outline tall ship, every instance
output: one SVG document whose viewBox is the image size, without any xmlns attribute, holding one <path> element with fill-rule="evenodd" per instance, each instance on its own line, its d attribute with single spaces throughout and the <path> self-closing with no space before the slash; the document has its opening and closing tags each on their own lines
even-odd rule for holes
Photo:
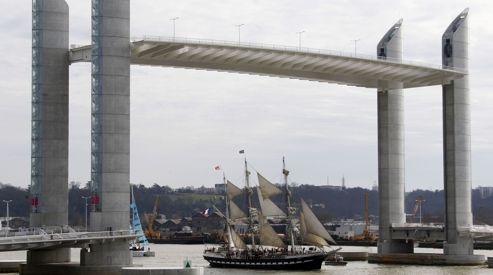
<svg viewBox="0 0 493 275">
<path fill-rule="evenodd" d="M 302 198 L 301 201 L 301 208 L 299 212 L 299 230 L 296 226 L 294 219 L 297 212 L 291 202 L 291 194 L 288 183 L 288 176 L 289 172 L 285 167 L 284 157 L 282 170 L 284 181 L 283 188 L 279 188 L 257 172 L 258 181 L 257 194 L 259 202 L 259 208 L 254 208 L 252 204 L 253 190 L 250 186 L 249 177 L 250 173 L 245 158 L 245 177 L 246 187 L 242 189 L 232 183 L 223 175 L 223 179 L 226 186 L 225 215 L 215 207 L 215 211 L 226 220 L 227 244 L 218 247 L 206 248 L 203 256 L 209 263 L 211 267 L 259 269 L 284 270 L 309 270 L 320 269 L 322 264 L 329 254 L 333 252 L 327 242 L 336 243 Z M 288 220 L 287 237 L 289 244 L 285 244 L 281 237 L 277 234 L 267 220 L 267 217 L 284 217 Z M 248 221 L 247 237 L 249 241 L 248 246 L 233 227 L 233 223 L 241 218 Z M 283 193 L 287 201 L 284 211 L 272 201 L 271 197 Z M 248 211 L 244 212 L 232 199 L 245 194 L 248 207 Z M 295 243 L 296 239 L 301 239 L 302 243 Z"/>
</svg>

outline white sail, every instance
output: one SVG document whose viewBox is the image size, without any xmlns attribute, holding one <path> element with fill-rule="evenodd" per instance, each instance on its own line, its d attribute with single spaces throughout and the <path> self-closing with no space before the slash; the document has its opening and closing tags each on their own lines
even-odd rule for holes
<svg viewBox="0 0 493 275">
<path fill-rule="evenodd" d="M 241 249 L 245 249 L 246 247 L 245 243 L 243 241 L 231 226 L 230 221 L 226 220 L 227 225 L 228 241 L 230 249 L 235 247 Z M 217 213 L 220 217 L 225 218 L 226 218 L 224 214 L 218 209 L 214 206 L 213 206 L 215 213 Z"/>
<path fill-rule="evenodd" d="M 268 198 L 264 198 L 260 189 L 260 187 L 257 187 L 257 192 L 261 210 L 265 216 L 286 216 L 286 215 L 283 210 L 282 210 Z"/>
<path fill-rule="evenodd" d="M 305 225 L 304 215 L 302 211 L 300 211 L 300 220 L 299 218 L 300 226 L 300 232 L 303 238 L 307 233 L 306 224 Z"/>
<path fill-rule="evenodd" d="M 237 234 L 232 227 L 228 225 L 229 240 L 233 243 L 235 248 L 241 249 L 245 249 L 247 248 L 246 245 L 239 235 Z M 231 242 L 230 243 L 231 245 Z"/>
<path fill-rule="evenodd" d="M 234 220 L 247 217 L 246 213 L 239 208 L 233 201 L 230 201 L 229 204 L 229 218 L 232 220 Z"/>
<path fill-rule="evenodd" d="M 260 214 L 259 216 L 260 230 L 259 234 L 260 244 L 262 245 L 278 247 L 282 247 L 282 248 L 286 247 L 286 246 L 282 240 L 277 234 L 272 227 L 267 221 L 264 216 Z"/>
<path fill-rule="evenodd" d="M 304 242 L 312 245 L 319 246 L 327 246 L 329 245 L 325 239 L 320 237 L 313 234 L 307 233 L 309 234 L 305 234 L 303 237 Z"/>
<path fill-rule="evenodd" d="M 304 222 L 306 230 L 306 234 L 305 234 L 309 239 L 313 239 L 315 238 L 309 235 L 313 235 L 321 238 L 331 243 L 336 244 L 332 237 L 330 235 L 315 215 L 311 210 L 303 199 L 301 199 L 301 204 L 304 217 Z"/>
<path fill-rule="evenodd" d="M 305 243 L 318 246 L 328 246 L 328 244 L 325 239 L 322 238 L 308 232 L 305 221 L 305 217 L 302 211 L 300 211 L 300 230 L 302 238 L 304 242 Z"/>
<path fill-rule="evenodd" d="M 228 180 L 226 186 L 226 191 L 229 198 L 231 200 L 237 196 L 241 194 L 242 194 L 242 189 L 241 189 L 232 183 Z"/>
<path fill-rule="evenodd" d="M 259 185 L 260 191 L 261 189 L 262 196 L 264 199 L 268 199 L 272 196 L 284 193 L 282 192 L 283 191 L 267 180 L 267 179 L 257 172 L 258 179 Z"/>
</svg>

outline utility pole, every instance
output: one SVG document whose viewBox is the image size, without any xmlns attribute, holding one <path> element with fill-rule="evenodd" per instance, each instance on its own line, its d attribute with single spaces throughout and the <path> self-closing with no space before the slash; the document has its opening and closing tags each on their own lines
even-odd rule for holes
<svg viewBox="0 0 493 275">
<path fill-rule="evenodd" d="M 11 228 L 9 226 L 9 203 L 13 202 L 11 201 L 13 200 L 3 200 L 4 203 L 6 203 L 6 225 L 7 229 Z"/>
<path fill-rule="evenodd" d="M 88 222 L 88 198 L 89 200 L 90 196 L 82 196 L 82 197 L 85 201 L 85 229 L 86 233 L 88 230 L 88 225 L 87 220 Z"/>
</svg>

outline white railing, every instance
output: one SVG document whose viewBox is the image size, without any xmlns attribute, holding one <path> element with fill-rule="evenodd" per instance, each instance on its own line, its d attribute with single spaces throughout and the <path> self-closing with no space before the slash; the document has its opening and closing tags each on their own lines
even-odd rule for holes
<svg viewBox="0 0 493 275">
<path fill-rule="evenodd" d="M 101 239 L 124 238 L 131 238 L 136 237 L 135 233 L 131 230 L 104 231 L 96 232 L 77 232 L 71 228 L 67 227 L 64 227 L 57 231 L 54 227 L 53 229 L 32 228 L 22 231 L 26 234 L 20 235 L 12 234 L 8 236 L 0 236 L 0 245 L 5 244 L 9 244 L 24 243 L 57 241 L 70 240 L 94 240 Z"/>
</svg>

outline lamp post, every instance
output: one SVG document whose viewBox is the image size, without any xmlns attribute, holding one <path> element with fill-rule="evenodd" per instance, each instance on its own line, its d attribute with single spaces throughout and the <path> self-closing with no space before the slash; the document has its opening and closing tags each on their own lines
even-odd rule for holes
<svg viewBox="0 0 493 275">
<path fill-rule="evenodd" d="M 179 19 L 179 17 L 172 17 L 174 18 L 169 19 L 173 21 L 173 41 L 175 38 L 175 24 L 177 19 Z"/>
<path fill-rule="evenodd" d="M 9 226 L 9 203 L 13 201 L 11 200 L 3 200 L 4 203 L 6 203 L 6 225 L 7 229 L 11 228 Z"/>
<path fill-rule="evenodd" d="M 354 53 L 356 56 L 357 50 L 357 42 L 358 42 L 362 39 L 361 38 L 350 40 L 354 42 Z"/>
<path fill-rule="evenodd" d="M 238 25 L 234 25 L 238 28 L 238 44 L 240 44 L 241 40 L 241 27 L 245 24 L 236 24 Z"/>
<path fill-rule="evenodd" d="M 419 223 L 422 224 L 422 202 L 426 201 L 421 198 L 417 198 L 419 199 L 416 199 L 417 204 L 418 202 L 419 208 Z"/>
<path fill-rule="evenodd" d="M 88 215 L 88 199 L 91 197 L 89 196 L 82 196 L 82 197 L 85 201 L 85 230 L 87 233 L 88 223 L 87 225 Z"/>
<path fill-rule="evenodd" d="M 295 32 L 298 34 L 299 38 L 299 49 L 301 49 L 301 34 L 305 33 L 304 29 L 303 31 Z"/>
</svg>

